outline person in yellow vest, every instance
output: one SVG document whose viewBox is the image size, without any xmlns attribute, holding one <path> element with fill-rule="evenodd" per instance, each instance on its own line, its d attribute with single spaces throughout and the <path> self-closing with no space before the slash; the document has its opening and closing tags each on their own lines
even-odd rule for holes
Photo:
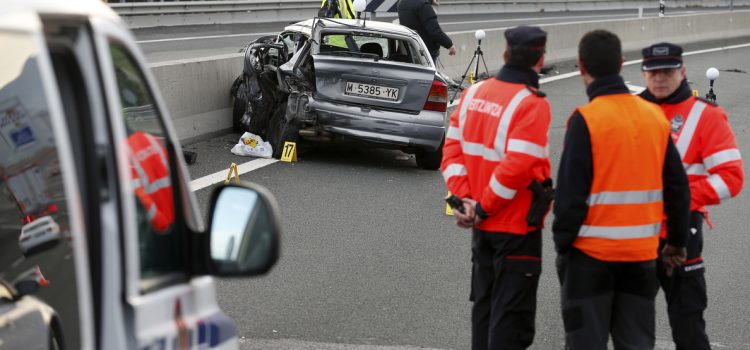
<svg viewBox="0 0 750 350">
<path fill-rule="evenodd" d="M 680 156 L 670 136 L 670 127 L 660 107 L 631 94 L 620 75 L 623 61 L 620 40 L 615 34 L 602 30 L 595 30 L 584 35 L 579 44 L 578 62 L 590 103 L 575 110 L 568 121 L 558 177 L 554 208 L 553 236 L 558 254 L 558 273 L 561 283 L 562 314 L 568 349 L 606 349 L 610 333 L 615 349 L 653 349 L 655 345 L 655 298 L 659 288 L 656 265 L 662 219 L 666 216 L 667 241 L 662 252 L 663 262 L 670 272 L 685 261 L 690 212 L 690 187 Z"/>
<path fill-rule="evenodd" d="M 329 18 L 333 18 L 354 19 L 355 17 L 354 7 L 351 0 L 323 0 L 321 6 L 319 13 L 319 17 Z"/>
<path fill-rule="evenodd" d="M 330 18 L 352 19 L 356 18 L 352 0 L 323 0 L 317 17 Z M 341 35 L 330 35 L 326 37 L 328 41 L 324 43 L 335 46 L 347 48 L 348 47 L 346 43 L 345 36 Z"/>
</svg>

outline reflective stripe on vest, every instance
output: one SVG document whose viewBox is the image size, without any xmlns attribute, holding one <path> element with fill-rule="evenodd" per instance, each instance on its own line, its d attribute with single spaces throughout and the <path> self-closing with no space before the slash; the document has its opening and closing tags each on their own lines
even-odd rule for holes
<svg viewBox="0 0 750 350">
<path fill-rule="evenodd" d="M 687 175 L 695 175 L 708 176 L 709 174 L 706 169 L 704 165 L 700 163 L 688 164 L 682 163 L 685 168 Z"/>
<path fill-rule="evenodd" d="M 508 144 L 507 151 L 512 152 L 516 152 L 526 154 L 538 158 L 543 158 L 547 157 L 548 153 L 548 149 L 547 148 L 531 142 L 525 140 L 515 139 L 509 139 Z"/>
<path fill-rule="evenodd" d="M 461 131 L 459 127 L 453 126 L 449 126 L 448 132 L 447 132 L 446 136 L 448 139 L 452 139 L 457 141 L 461 141 L 462 139 Z"/>
<path fill-rule="evenodd" d="M 727 185 L 720 175 L 714 174 L 708 177 L 708 182 L 717 194 L 720 202 L 731 197 L 731 193 Z"/>
<path fill-rule="evenodd" d="M 494 145 L 494 149 L 501 159 L 504 157 L 507 137 L 509 129 L 515 110 L 522 101 L 532 93 L 527 88 L 521 88 L 514 96 L 502 114 L 499 127 L 498 127 Z"/>
<path fill-rule="evenodd" d="M 587 200 L 587 204 L 590 206 L 604 204 L 638 204 L 656 202 L 661 202 L 663 198 L 663 191 L 659 190 L 652 190 L 650 191 L 634 191 L 602 192 L 594 194 L 591 194 Z"/>
<path fill-rule="evenodd" d="M 464 140 L 462 131 L 465 123 L 469 107 L 478 88 L 483 82 L 479 82 L 471 86 L 469 90 L 464 97 L 459 112 L 459 125 L 457 130 L 449 130 L 449 137 L 460 140 L 463 153 L 467 155 L 478 156 L 488 161 L 499 161 L 503 159 L 505 152 L 505 146 L 509 127 L 516 109 L 521 102 L 532 93 L 524 87 L 515 94 L 500 116 L 500 122 L 497 129 L 494 144 L 494 148 L 489 148 L 481 143 L 469 142 Z M 543 153 L 544 148 L 535 144 L 526 142 L 531 145 L 522 144 L 523 140 L 516 140 L 514 147 L 525 153 L 533 155 L 540 154 L 536 148 L 541 148 Z"/>
<path fill-rule="evenodd" d="M 448 182 L 451 177 L 459 176 L 463 176 L 467 175 L 467 172 L 465 166 L 460 164 L 452 164 L 447 166 L 445 170 L 442 173 L 443 176 L 446 183 Z"/>
<path fill-rule="evenodd" d="M 500 197 L 508 200 L 512 200 L 515 196 L 517 191 L 504 186 L 497 179 L 493 173 L 490 180 L 490 186 L 492 190 L 496 195 Z"/>
<path fill-rule="evenodd" d="M 708 156 L 703 159 L 703 163 L 706 169 L 711 169 L 715 167 L 731 161 L 742 160 L 741 155 L 738 149 L 734 148 L 720 151 Z"/>
<path fill-rule="evenodd" d="M 591 237 L 604 238 L 614 240 L 620 240 L 653 237 L 660 233 L 661 223 L 652 224 L 635 226 L 625 226 L 621 227 L 611 226 L 593 226 L 583 225 L 579 233 L 579 237 Z"/>
<path fill-rule="evenodd" d="M 696 101 L 689 113 L 683 129 L 680 133 L 677 140 L 676 147 L 683 161 L 688 147 L 692 140 L 702 115 L 702 113 L 706 106 L 705 102 Z"/>
</svg>

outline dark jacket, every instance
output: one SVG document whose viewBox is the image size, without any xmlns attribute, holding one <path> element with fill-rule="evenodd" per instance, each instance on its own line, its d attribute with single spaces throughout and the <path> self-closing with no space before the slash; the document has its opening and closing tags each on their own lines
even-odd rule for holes
<svg viewBox="0 0 750 350">
<path fill-rule="evenodd" d="M 439 53 L 440 46 L 445 47 L 447 49 L 453 46 L 451 39 L 445 34 L 438 23 L 437 16 L 433 8 L 430 0 L 399 0 L 397 6 L 399 20 L 400 24 L 416 31 L 425 43 L 433 59 L 437 57 Z"/>
<path fill-rule="evenodd" d="M 558 186 L 555 193 L 554 210 L 555 218 L 552 229 L 557 251 L 561 253 L 567 252 L 573 244 L 588 213 L 587 201 L 593 181 L 593 162 L 591 141 L 588 127 L 582 115 L 577 110 L 569 119 L 557 178 Z M 669 137 L 668 141 L 662 174 L 664 211 L 666 216 L 668 243 L 674 246 L 684 247 L 687 238 L 690 209 L 690 193 L 688 181 L 679 153 Z M 594 80 L 586 90 L 590 100 L 598 96 L 630 92 L 620 76 L 609 76 Z"/>
</svg>

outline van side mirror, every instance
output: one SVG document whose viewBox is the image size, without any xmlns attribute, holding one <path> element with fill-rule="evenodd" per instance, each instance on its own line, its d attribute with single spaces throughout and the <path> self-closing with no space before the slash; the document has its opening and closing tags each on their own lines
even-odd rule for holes
<svg viewBox="0 0 750 350">
<path fill-rule="evenodd" d="M 17 292 L 19 297 L 28 295 L 32 295 L 38 292 L 40 288 L 40 284 L 34 279 L 23 279 L 15 283 L 14 287 Z"/>
<path fill-rule="evenodd" d="M 257 185 L 245 184 L 221 186 L 212 194 L 209 239 L 209 270 L 212 275 L 219 276 L 253 276 L 265 274 L 272 268 L 278 259 L 280 247 L 280 228 L 279 213 L 275 199 L 266 189 Z"/>
</svg>

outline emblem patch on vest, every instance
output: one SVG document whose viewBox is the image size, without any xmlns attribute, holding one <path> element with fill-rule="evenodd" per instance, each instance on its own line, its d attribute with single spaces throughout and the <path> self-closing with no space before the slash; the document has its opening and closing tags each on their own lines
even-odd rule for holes
<svg viewBox="0 0 750 350">
<path fill-rule="evenodd" d="M 676 133 L 675 134 L 679 132 L 684 123 L 684 117 L 680 115 L 677 115 L 672 119 L 671 124 L 671 129 L 672 133 Z"/>
</svg>

